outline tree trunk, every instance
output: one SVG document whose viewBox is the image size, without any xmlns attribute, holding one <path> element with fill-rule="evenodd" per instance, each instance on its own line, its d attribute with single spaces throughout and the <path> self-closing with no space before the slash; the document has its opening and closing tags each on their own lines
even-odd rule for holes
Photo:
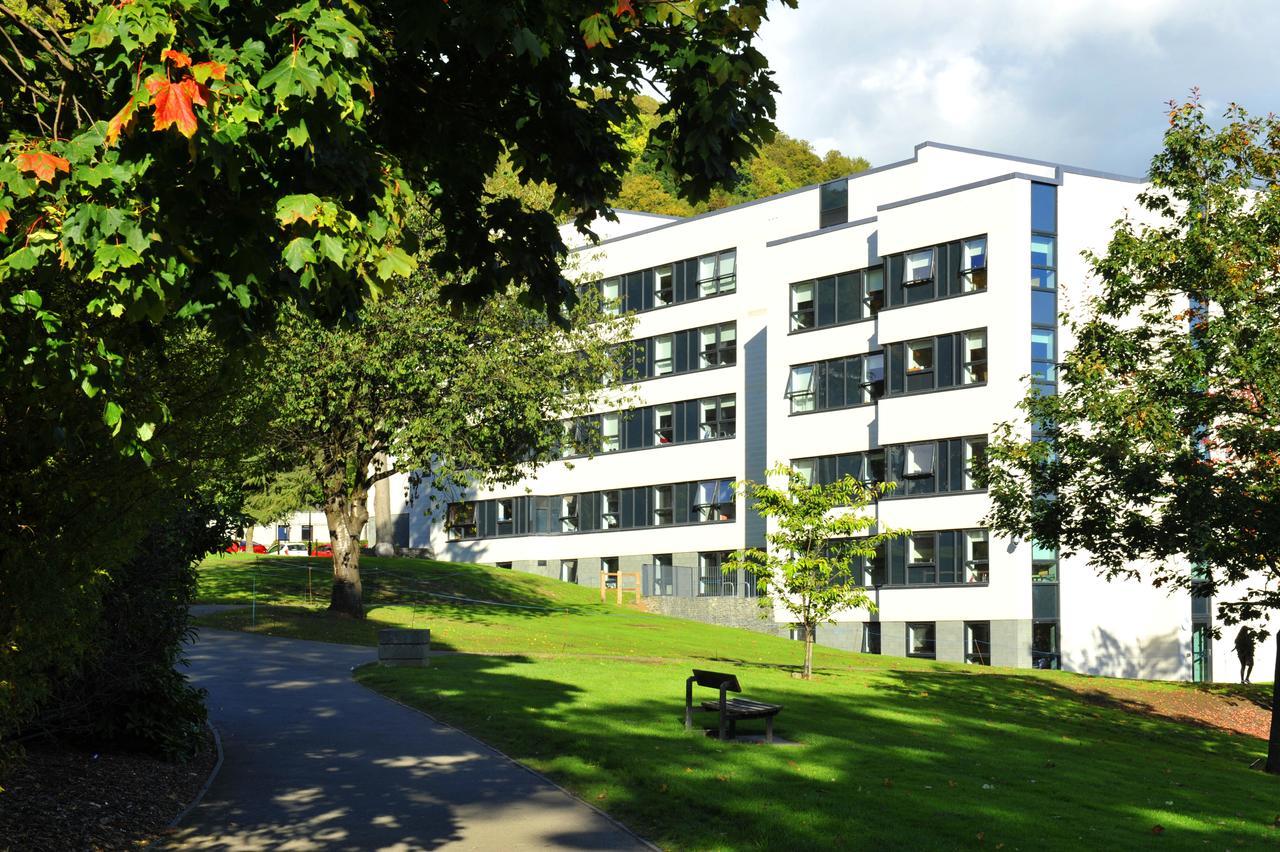
<svg viewBox="0 0 1280 852">
<path fill-rule="evenodd" d="M 360 619 L 365 617 L 362 598 L 362 587 L 359 570 L 360 546 L 360 534 L 368 518 L 367 495 L 363 490 L 353 494 L 329 498 L 326 502 L 325 509 L 331 536 L 333 555 L 333 583 L 328 611 L 335 615 Z"/>
<path fill-rule="evenodd" d="M 802 678 L 808 681 L 812 676 L 812 660 L 815 630 L 812 623 L 804 623 L 805 641 L 805 657 Z"/>
<path fill-rule="evenodd" d="M 1276 632 L 1276 658 L 1272 692 L 1272 709 L 1269 734 L 1268 751 L 1265 769 L 1270 774 L 1280 774 L 1280 714 L 1280 670 L 1280 631 Z"/>
</svg>

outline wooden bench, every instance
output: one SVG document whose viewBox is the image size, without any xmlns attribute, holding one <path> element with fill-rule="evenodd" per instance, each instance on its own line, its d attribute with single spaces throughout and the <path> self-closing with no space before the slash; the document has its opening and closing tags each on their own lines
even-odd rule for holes
<svg viewBox="0 0 1280 852">
<path fill-rule="evenodd" d="M 699 709 L 708 712 L 717 712 L 719 716 L 718 737 L 723 741 L 728 737 L 736 737 L 736 720 L 764 718 L 766 726 L 765 742 L 773 743 L 773 718 L 783 709 L 781 705 L 768 704 L 744 698 L 727 698 L 728 691 L 740 693 L 741 688 L 736 676 L 732 674 L 694 669 L 692 675 L 686 681 L 685 729 L 692 730 L 693 700 L 693 685 L 720 690 L 718 701 L 703 701 Z"/>
</svg>

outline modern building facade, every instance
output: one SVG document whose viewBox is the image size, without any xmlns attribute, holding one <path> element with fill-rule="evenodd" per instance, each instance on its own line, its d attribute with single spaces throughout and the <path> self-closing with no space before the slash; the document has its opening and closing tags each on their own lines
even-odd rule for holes
<svg viewBox="0 0 1280 852">
<path fill-rule="evenodd" d="M 1136 583 L 1104 582 L 1083 557 L 1061 560 L 1053 549 L 995 536 L 982 526 L 989 502 L 969 472 L 996 424 L 1013 420 L 1030 381 L 1052 392 L 1059 353 L 1069 345 L 1057 317 L 1081 303 L 1090 283 L 1081 251 L 1104 249 L 1114 221 L 1132 208 L 1142 180 L 926 142 L 912 158 L 824 184 L 683 220 L 622 212 L 599 245 L 578 250 L 580 265 L 600 274 L 605 297 L 637 315 L 630 369 L 638 398 L 624 411 L 602 409 L 593 424 L 602 446 L 591 458 L 566 458 L 513 487 L 478 491 L 435 518 L 405 507 L 410 545 L 427 546 L 440 558 L 485 562 L 596 586 L 602 569 L 639 572 L 646 603 L 657 611 L 785 634 L 788 625 L 760 609 L 749 577 L 726 577 L 719 567 L 729 550 L 763 544 L 764 526 L 732 492 L 737 479 L 759 480 L 774 461 L 787 461 L 818 481 L 846 475 L 897 482 L 897 491 L 874 507 L 882 524 L 914 531 L 863 569 L 878 610 L 846 612 L 817 635 L 823 644 L 866 652 L 1147 678 L 1231 680 L 1239 673 L 1228 636 L 1211 642 L 1210 602 Z"/>
</svg>

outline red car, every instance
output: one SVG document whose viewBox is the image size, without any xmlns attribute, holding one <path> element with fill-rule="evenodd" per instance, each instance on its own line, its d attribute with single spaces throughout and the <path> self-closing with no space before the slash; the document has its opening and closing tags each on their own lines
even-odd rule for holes
<svg viewBox="0 0 1280 852">
<path fill-rule="evenodd" d="M 314 557 L 333 558 L 332 547 L 330 543 L 322 543 L 315 545 L 311 555 Z"/>
<path fill-rule="evenodd" d="M 250 548 L 244 541 L 236 540 L 226 549 L 226 553 L 232 553 L 249 552 Z M 265 545 L 259 544 L 255 542 L 251 546 L 253 554 L 265 554 L 267 549 Z"/>
</svg>

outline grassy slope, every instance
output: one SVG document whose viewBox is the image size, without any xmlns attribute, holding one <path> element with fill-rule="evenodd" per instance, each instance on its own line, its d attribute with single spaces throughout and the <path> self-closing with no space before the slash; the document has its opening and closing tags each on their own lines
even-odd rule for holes
<svg viewBox="0 0 1280 852">
<path fill-rule="evenodd" d="M 259 611 L 258 629 L 278 634 L 372 643 L 379 623 L 431 626 L 434 645 L 472 653 L 433 659 L 430 670 L 365 668 L 361 681 L 470 731 L 609 811 L 666 848 L 954 848 L 984 845 L 990 848 L 1242 848 L 1272 846 L 1279 841 L 1280 781 L 1245 767 L 1263 748 L 1257 741 L 1134 713 L 1083 698 L 1072 675 L 968 667 L 818 649 L 818 679 L 808 684 L 790 677 L 800 647 L 786 640 L 600 605 L 594 592 L 533 576 L 440 563 L 369 560 L 370 624 L 337 623 L 299 607 L 306 574 L 300 560 L 214 559 L 202 570 L 202 598 L 238 602 L 257 576 L 259 599 L 294 605 Z M 800 745 L 774 748 L 722 743 L 682 733 L 683 680 L 691 664 L 739 671 L 749 696 L 784 704 L 777 731 Z M 444 602 L 427 591 L 552 609 L 523 609 Z M 202 621 L 210 626 L 247 627 L 247 613 L 222 613 Z M 384 605 L 394 601 L 426 602 L 425 608 Z"/>
</svg>

